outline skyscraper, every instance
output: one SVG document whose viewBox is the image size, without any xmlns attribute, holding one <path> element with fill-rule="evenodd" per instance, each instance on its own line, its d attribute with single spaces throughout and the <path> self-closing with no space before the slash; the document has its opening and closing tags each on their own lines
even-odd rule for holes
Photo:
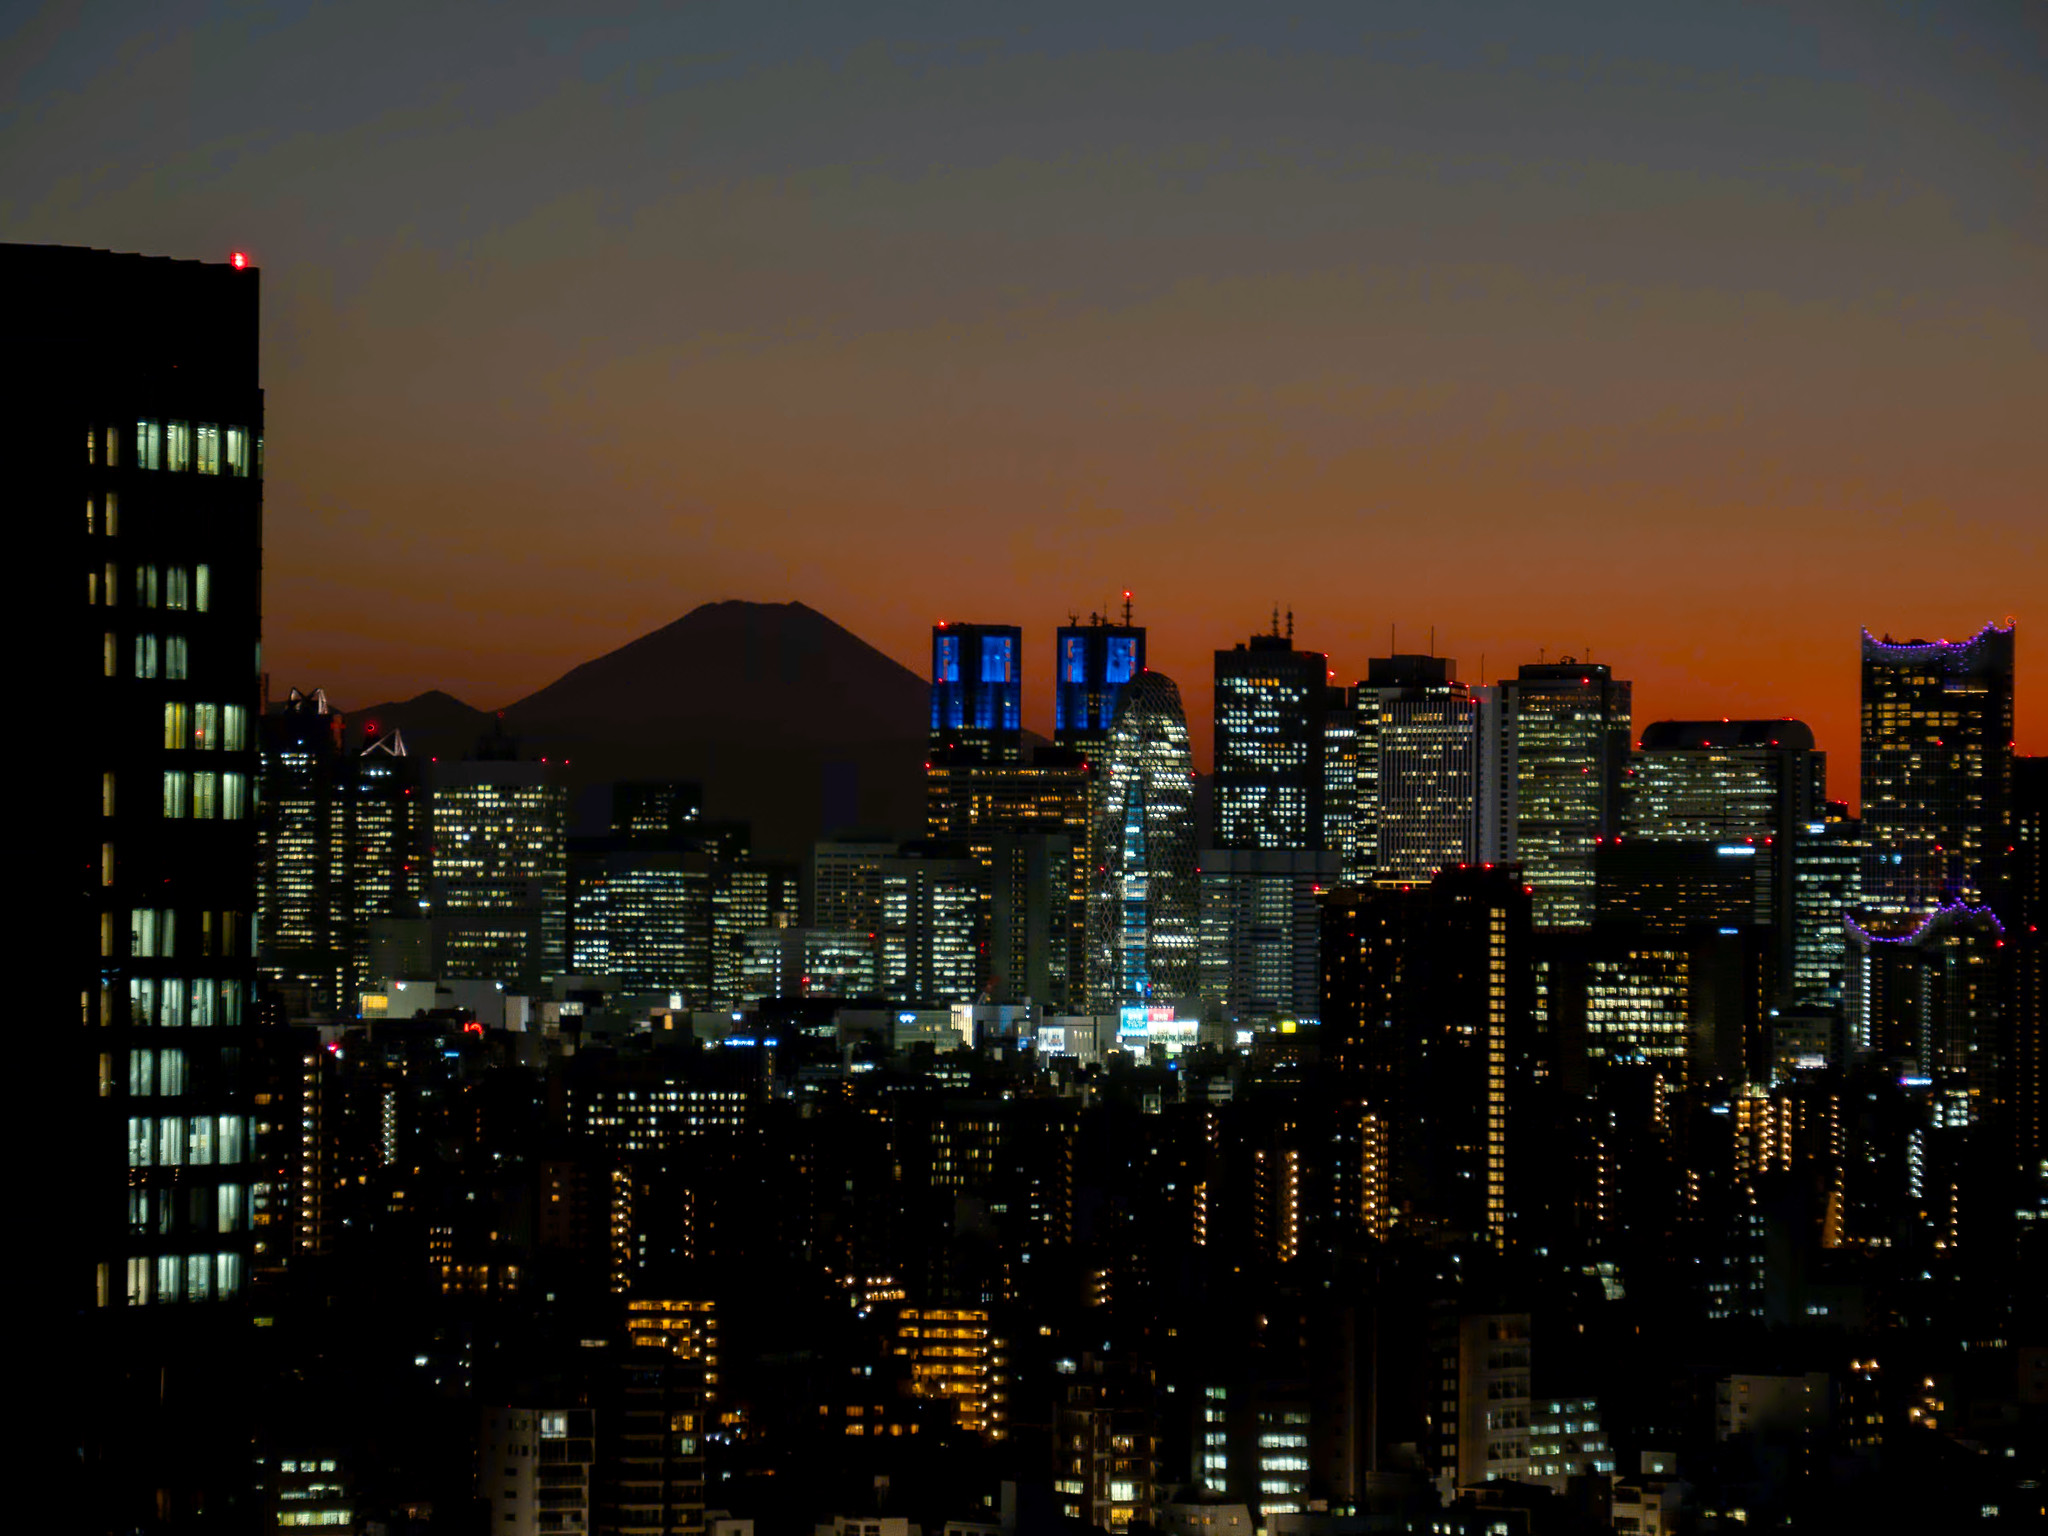
<svg viewBox="0 0 2048 1536">
<path fill-rule="evenodd" d="M 1092 613 L 1086 625 L 1077 622 L 1058 628 L 1056 640 L 1055 744 L 1087 754 L 1095 752 L 1107 741 L 1124 687 L 1146 668 L 1146 630 L 1131 623 L 1130 594 L 1126 592 L 1121 624 Z"/>
<path fill-rule="evenodd" d="M 346 998 L 350 950 L 351 915 L 346 876 L 347 754 L 343 739 L 344 721 L 319 688 L 307 695 L 294 687 L 281 707 L 265 714 L 260 723 L 261 799 L 258 827 L 259 884 L 258 901 L 259 960 L 267 979 L 287 990 L 296 1014 L 333 1017 Z"/>
<path fill-rule="evenodd" d="M 0 260 L 7 290 L 21 299 L 10 327 L 12 370 L 34 396 L 23 400 L 25 485 L 63 491 L 63 504 L 22 500 L 23 515 L 81 538 L 88 599 L 69 618 L 72 700 L 92 720 L 59 822 L 80 880 L 69 942 L 84 1034 L 65 1035 L 61 1055 L 24 1063 L 25 1077 L 69 1125 L 60 1171 L 59 1317 L 82 1319 L 83 1335 L 55 1346 L 92 1399 L 62 1432 L 115 1525 L 191 1521 L 200 1505 L 223 1518 L 251 1480 L 241 1376 L 229 1344 L 250 1268 L 251 1096 L 243 1064 L 254 1052 L 255 783 L 259 700 L 264 399 L 258 376 L 259 272 L 245 264 L 210 265 L 82 249 L 8 246 Z"/>
<path fill-rule="evenodd" d="M 1514 679 L 1500 683 L 1501 857 L 1520 862 L 1534 893 L 1534 921 L 1538 928 L 1587 926 L 1593 919 L 1593 852 L 1597 839 L 1620 831 L 1621 801 L 1631 737 L 1631 684 L 1613 679 L 1611 667 L 1567 658 L 1559 663 L 1523 664 Z"/>
<path fill-rule="evenodd" d="M 1306 851 L 1320 849 L 1324 833 L 1324 716 L 1330 693 L 1326 655 L 1295 650 L 1291 635 L 1281 635 L 1276 615 L 1274 630 L 1215 653 L 1214 842 L 1219 849 Z"/>
<path fill-rule="evenodd" d="M 1440 869 L 1493 860 L 1498 854 L 1498 784 L 1498 736 L 1490 716 L 1498 704 L 1494 689 L 1471 689 L 1454 678 L 1454 659 L 1426 655 L 1404 654 L 1370 660 L 1367 679 L 1357 687 L 1357 811 L 1353 831 L 1354 857 L 1349 879 L 1428 880 Z"/>
<path fill-rule="evenodd" d="M 1321 937 L 1323 977 L 1322 1023 L 1339 1090 L 1368 1117 L 1366 1195 L 1368 1228 L 1382 1232 L 1390 1226 L 1504 1240 L 1508 1224 L 1511 1089 L 1526 1073 L 1531 1041 L 1530 898 L 1518 868 L 1448 868 L 1424 885 L 1341 889 L 1325 897 Z"/>
<path fill-rule="evenodd" d="M 413 930 L 423 924 L 426 801 L 416 763 L 407 755 L 402 734 L 372 735 L 359 753 L 349 753 L 344 742 L 344 718 L 317 688 L 310 695 L 293 688 L 284 704 L 261 720 L 262 780 L 258 822 L 259 882 L 259 961 L 266 983 L 279 987 L 296 1016 L 345 1017 L 354 1012 L 361 994 L 396 974 L 380 968 L 374 956 L 377 937 L 391 925 Z"/>
<path fill-rule="evenodd" d="M 514 741 L 495 735 L 479 743 L 475 757 L 436 769 L 432 811 L 432 896 L 440 974 L 450 978 L 500 981 L 511 991 L 530 993 L 567 970 L 567 794 L 546 764 L 518 759 Z"/>
<path fill-rule="evenodd" d="M 2013 734 L 2014 629 L 1993 623 L 1963 641 L 1894 640 L 1862 634 L 1861 731 L 1862 813 L 1871 845 L 1864 900 L 1874 914 L 1907 918 L 1949 902 L 1984 900 L 2009 840 Z"/>
<path fill-rule="evenodd" d="M 933 764 L 994 764 L 1019 762 L 1022 756 L 1021 693 L 1022 653 L 1021 630 L 1015 626 L 940 623 L 933 628 L 930 757 Z"/>
<path fill-rule="evenodd" d="M 1178 687 L 1161 673 L 1146 671 L 1131 682 L 1121 699 L 1103 763 L 1103 779 L 1092 839 L 1097 865 L 1088 906 L 1087 975 L 1092 1008 L 1101 1013 L 1132 1006 L 1181 1006 L 1193 999 L 1198 989 L 1198 894 L 1192 806 L 1192 761 Z"/>
</svg>

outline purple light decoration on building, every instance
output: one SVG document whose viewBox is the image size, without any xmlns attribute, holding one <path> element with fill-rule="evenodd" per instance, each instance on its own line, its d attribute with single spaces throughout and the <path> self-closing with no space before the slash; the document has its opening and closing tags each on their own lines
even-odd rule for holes
<svg viewBox="0 0 2048 1536">
<path fill-rule="evenodd" d="M 1961 900 L 1939 906 L 1927 914 L 1909 934 L 1896 936 L 1873 934 L 1850 915 L 1844 914 L 1844 921 L 1850 930 L 1868 944 L 1909 945 L 1917 942 L 1924 937 L 1938 919 L 1947 916 L 1982 916 L 1990 919 L 2002 944 L 2005 934 L 2004 925 L 1989 907 Z"/>
</svg>

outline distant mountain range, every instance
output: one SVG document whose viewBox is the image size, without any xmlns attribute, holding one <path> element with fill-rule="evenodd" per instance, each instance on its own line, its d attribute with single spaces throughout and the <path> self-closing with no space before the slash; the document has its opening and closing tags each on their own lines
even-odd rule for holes
<svg viewBox="0 0 2048 1536">
<path fill-rule="evenodd" d="M 725 601 L 701 606 L 667 626 L 587 663 L 502 711 L 505 731 L 521 740 L 522 754 L 565 760 L 572 789 L 630 778 L 679 778 L 702 783 L 706 817 L 751 821 L 757 853 L 801 859 L 820 836 L 855 827 L 914 837 L 923 830 L 923 765 L 929 706 L 928 682 L 805 604 Z M 367 730 L 402 730 L 410 753 L 460 759 L 492 725 L 491 714 L 435 689 L 412 698 L 347 711 L 350 738 L 359 744 Z"/>
</svg>

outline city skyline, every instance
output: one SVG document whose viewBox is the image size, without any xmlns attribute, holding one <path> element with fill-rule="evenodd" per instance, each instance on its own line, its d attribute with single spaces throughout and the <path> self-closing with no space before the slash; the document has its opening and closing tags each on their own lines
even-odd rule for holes
<svg viewBox="0 0 2048 1536">
<path fill-rule="evenodd" d="M 801 600 L 917 670 L 934 620 L 1019 623 L 1034 637 L 1133 588 L 1157 666 L 1182 680 L 1198 763 L 1210 758 L 1208 654 L 1283 603 L 1347 684 L 1398 630 L 1492 680 L 1541 655 L 1587 654 L 1635 680 L 1638 719 L 1795 715 L 1810 722 L 1851 790 L 1856 628 L 1957 639 L 2048 588 L 2040 521 L 2045 110 L 2029 22 L 1990 6 L 1919 18 L 1575 5 L 1526 19 L 1500 7 L 1370 32 L 1333 9 L 1266 21 L 1200 9 L 1103 21 L 1045 8 L 1024 28 L 986 12 L 795 12 L 786 30 L 714 9 L 589 35 L 514 17 L 392 21 L 409 46 L 389 55 L 373 15 L 286 14 L 269 27 L 155 16 L 110 47 L 112 21 L 32 26 L 0 137 L 0 237 L 219 259 L 242 248 L 267 272 L 264 373 L 284 426 L 271 442 L 270 673 L 356 707 L 438 686 L 492 708 L 711 599 Z M 1028 637 L 1026 725 L 1051 733 L 1048 663 Z M 2019 749 L 2048 750 L 2048 725 L 2020 701 Z"/>
</svg>

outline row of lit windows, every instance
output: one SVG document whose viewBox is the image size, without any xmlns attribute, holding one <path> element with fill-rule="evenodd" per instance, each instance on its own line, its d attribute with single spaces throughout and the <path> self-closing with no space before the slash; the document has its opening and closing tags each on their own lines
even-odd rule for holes
<svg viewBox="0 0 2048 1536">
<path fill-rule="evenodd" d="M 134 468 L 242 478 L 262 478 L 263 439 L 244 426 L 144 418 L 136 421 L 130 441 Z M 123 432 L 118 426 L 86 431 L 86 463 L 120 467 L 123 460 Z"/>
<path fill-rule="evenodd" d="M 224 1252 L 215 1254 L 161 1255 L 129 1258 L 126 1264 L 125 1304 L 135 1306 L 227 1298 L 238 1294 L 244 1286 L 243 1259 L 240 1253 Z M 102 1306 L 109 1301 L 102 1287 Z"/>
<path fill-rule="evenodd" d="M 127 1123 L 128 1162 L 136 1168 L 240 1163 L 244 1158 L 246 1118 L 232 1115 L 203 1116 L 130 1116 Z"/>
</svg>

